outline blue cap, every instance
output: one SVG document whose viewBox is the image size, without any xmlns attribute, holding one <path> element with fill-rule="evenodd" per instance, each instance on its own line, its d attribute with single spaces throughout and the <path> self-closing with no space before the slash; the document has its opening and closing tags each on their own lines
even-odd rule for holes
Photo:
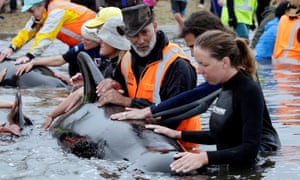
<svg viewBox="0 0 300 180">
<path fill-rule="evenodd" d="M 39 4 L 40 3 L 45 1 L 43 0 L 24 0 L 24 4 L 21 11 L 24 12 L 28 11 L 29 9 L 35 5 Z"/>
</svg>

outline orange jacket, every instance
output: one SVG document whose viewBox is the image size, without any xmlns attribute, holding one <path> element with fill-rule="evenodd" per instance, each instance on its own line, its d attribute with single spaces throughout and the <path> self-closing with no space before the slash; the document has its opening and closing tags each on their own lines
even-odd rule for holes
<svg viewBox="0 0 300 180">
<path fill-rule="evenodd" d="M 298 39 L 298 38 L 300 31 L 300 16 L 294 19 L 290 19 L 287 15 L 283 15 L 280 20 L 278 26 L 277 38 L 276 39 L 272 58 L 272 62 L 275 63 L 285 63 L 296 64 L 300 65 L 300 43 Z"/>
<path fill-rule="evenodd" d="M 131 68 L 131 55 L 129 51 L 123 56 L 121 63 L 121 69 L 122 73 L 125 78 L 127 86 L 128 92 L 128 96 L 132 98 L 141 98 L 146 99 L 150 102 L 157 103 L 161 102 L 159 91 L 162 85 L 165 73 L 166 73 L 170 65 L 179 57 L 184 59 L 188 59 L 184 54 L 183 56 L 182 50 L 176 44 L 168 43 L 170 44 L 163 49 L 163 60 L 153 62 L 153 63 L 149 64 L 147 68 L 143 71 L 143 77 L 139 80 L 139 84 L 135 83 L 137 82 L 133 72 Z M 177 130 L 201 130 L 200 116 L 198 115 L 191 118 L 183 120 L 177 128 Z M 183 142 L 179 142 L 186 150 L 191 149 L 198 146 L 198 144 Z"/>
<path fill-rule="evenodd" d="M 64 10 L 64 15 L 60 22 L 62 25 L 61 29 L 58 29 L 59 31 L 57 35 L 58 40 L 59 39 L 70 46 L 73 46 L 79 43 L 81 39 L 81 27 L 87 20 L 95 18 L 96 16 L 95 12 L 89 9 L 84 6 L 73 3 L 67 2 L 64 0 L 54 0 L 49 3 L 48 8 L 48 14 L 49 14 L 54 11 L 60 10 Z"/>
</svg>

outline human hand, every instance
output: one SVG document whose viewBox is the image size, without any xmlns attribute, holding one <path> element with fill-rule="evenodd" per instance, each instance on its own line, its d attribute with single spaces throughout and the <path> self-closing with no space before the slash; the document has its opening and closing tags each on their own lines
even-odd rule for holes
<svg viewBox="0 0 300 180">
<path fill-rule="evenodd" d="M 18 67 L 16 71 L 16 75 L 19 76 L 21 76 L 25 71 L 26 73 L 30 71 L 33 67 L 34 66 L 32 62 L 31 62 L 24 64 Z"/>
<path fill-rule="evenodd" d="M 1 132 L 14 134 L 14 135 L 18 136 L 22 135 L 20 133 L 20 129 L 18 125 L 14 124 L 7 126 L 5 126 L 5 123 L 1 123 L 0 128 L 1 128 Z"/>
<path fill-rule="evenodd" d="M 71 85 L 74 87 L 82 87 L 83 85 L 83 81 L 82 74 L 81 73 L 77 73 L 77 74 L 71 77 Z"/>
<path fill-rule="evenodd" d="M 5 69 L 1 70 L 0 75 L 0 81 L 1 83 L 4 78 L 7 72 L 7 68 L 3 68 Z"/>
<path fill-rule="evenodd" d="M 26 63 L 30 61 L 30 58 L 26 56 L 22 56 L 22 57 L 17 58 L 15 62 L 16 66 L 18 64 L 22 64 Z"/>
<path fill-rule="evenodd" d="M 123 112 L 117 113 L 111 115 L 110 118 L 114 120 L 118 120 L 135 119 L 145 119 L 147 117 L 151 116 L 151 112 L 149 107 L 141 109 L 133 108 L 126 107 L 125 110 L 127 111 Z"/>
<path fill-rule="evenodd" d="M 65 83 L 70 84 L 72 83 L 71 79 L 61 74 L 55 73 L 54 72 L 54 76 L 59 79 L 65 82 Z"/>
<path fill-rule="evenodd" d="M 171 138 L 177 139 L 181 139 L 181 131 L 174 130 L 166 127 L 165 126 L 150 124 L 145 125 L 145 128 L 150 129 L 151 129 L 155 132 L 161 134 L 162 134 Z"/>
<path fill-rule="evenodd" d="M 181 172 L 186 173 L 200 168 L 207 164 L 208 164 L 208 160 L 207 153 L 205 152 L 198 153 L 182 152 L 184 153 L 179 153 L 174 156 L 175 161 L 172 163 L 170 165 L 171 170 L 177 172 L 175 173 L 179 173 Z"/>
<path fill-rule="evenodd" d="M 120 88 L 122 88 L 121 84 L 114 80 L 108 78 L 103 80 L 97 85 L 96 90 L 97 96 L 100 97 L 104 95 L 105 93 L 111 89 L 120 90 L 121 93 L 123 93 L 123 90 Z"/>
<path fill-rule="evenodd" d="M 223 7 L 224 5 L 224 0 L 218 0 L 217 2 L 220 7 Z"/>
<path fill-rule="evenodd" d="M 1 52 L 0 53 L 0 62 L 1 62 L 6 58 L 11 56 L 13 52 L 14 51 L 10 48 L 7 48 Z"/>
<path fill-rule="evenodd" d="M 131 102 L 131 99 L 122 95 L 125 92 L 122 90 L 117 90 L 112 88 L 104 92 L 101 92 L 101 96 L 99 96 L 98 102 L 98 106 L 102 106 L 106 104 L 113 104 L 122 106 L 126 107 L 130 106 Z"/>
<path fill-rule="evenodd" d="M 41 128 L 46 129 L 50 126 L 53 120 L 52 116 L 51 115 L 47 115 L 47 116 L 43 123 L 42 124 Z"/>
</svg>

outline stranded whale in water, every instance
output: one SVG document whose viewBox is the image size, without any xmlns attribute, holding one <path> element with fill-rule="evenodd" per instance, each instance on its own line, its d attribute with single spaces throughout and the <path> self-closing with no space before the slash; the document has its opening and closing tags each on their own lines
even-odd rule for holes
<svg viewBox="0 0 300 180">
<path fill-rule="evenodd" d="M 64 148 L 81 157 L 96 157 L 109 160 L 127 160 L 132 164 L 131 168 L 152 172 L 171 172 L 169 165 L 173 160 L 173 155 L 182 150 L 174 140 L 161 135 L 157 134 L 150 130 L 144 128 L 144 122 L 138 121 L 115 121 L 110 119 L 110 114 L 125 110 L 122 107 L 110 105 L 102 107 L 97 107 L 96 102 L 97 101 L 96 88 L 97 84 L 103 79 L 102 75 L 93 63 L 91 59 L 86 53 L 83 52 L 78 55 L 79 64 L 84 80 L 84 94 L 83 101 L 73 110 L 59 117 L 50 128 L 58 139 L 60 143 Z"/>
<path fill-rule="evenodd" d="M 50 69 L 45 66 L 39 66 L 35 67 L 30 71 L 27 73 L 25 73 L 20 76 L 16 76 L 16 71 L 18 66 L 21 66 L 19 65 L 15 65 L 13 59 L 10 59 L 6 58 L 5 61 L 0 62 L 0 71 L 1 71 L 6 68 L 7 72 L 3 79 L 0 83 L 1 86 L 15 87 L 24 88 L 30 88 L 37 87 L 41 86 L 58 88 L 63 87 L 68 87 L 68 85 L 63 81 L 54 76 L 54 74 Z"/>
</svg>

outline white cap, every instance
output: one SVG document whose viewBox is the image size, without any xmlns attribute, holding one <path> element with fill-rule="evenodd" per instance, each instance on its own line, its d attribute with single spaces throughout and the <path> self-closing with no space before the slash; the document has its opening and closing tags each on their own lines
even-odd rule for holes
<svg viewBox="0 0 300 180">
<path fill-rule="evenodd" d="M 92 20 L 89 20 L 83 24 L 81 28 L 81 33 L 83 38 L 89 40 L 97 42 L 99 42 L 100 39 L 97 34 L 98 29 L 96 28 L 89 28 L 85 25 L 88 23 L 90 23 L 88 22 Z"/>
<path fill-rule="evenodd" d="M 119 26 L 124 26 L 123 21 L 121 17 L 112 17 L 108 19 L 101 28 L 98 34 L 98 35 L 102 41 L 115 48 L 121 50 L 128 50 L 130 47 L 130 43 L 125 36 L 120 34 L 118 31 Z"/>
</svg>

